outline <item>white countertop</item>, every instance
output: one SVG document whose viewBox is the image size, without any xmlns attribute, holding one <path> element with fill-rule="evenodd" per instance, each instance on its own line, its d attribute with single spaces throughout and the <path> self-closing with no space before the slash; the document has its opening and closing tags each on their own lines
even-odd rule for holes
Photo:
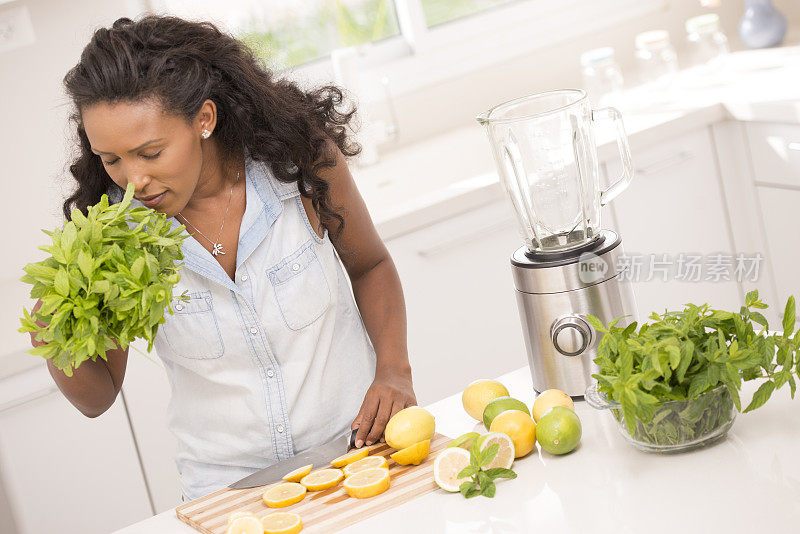
<svg viewBox="0 0 800 534">
<path fill-rule="evenodd" d="M 576 411 L 582 420 L 583 438 L 578 448 L 566 456 L 553 456 L 537 448 L 512 466 L 519 478 L 498 482 L 494 499 L 479 497 L 467 500 L 460 495 L 437 490 L 346 528 L 343 533 L 503 533 L 545 532 L 548 527 L 560 532 L 609 533 L 790 532 L 800 528 L 800 398 L 791 400 L 787 385 L 773 395 L 766 405 L 749 414 L 739 414 L 725 439 L 707 448 L 667 456 L 641 452 L 625 442 L 608 412 L 595 411 L 583 401 L 576 401 Z M 472 430 L 486 431 L 464 412 L 459 393 L 426 407 L 436 418 L 437 432 L 453 437 Z M 116 532 L 120 534 L 190 534 L 196 531 L 178 520 L 173 509 Z M 511 395 L 531 405 L 535 396 L 528 366 L 497 378 L 509 389 Z M 758 385 L 748 381 L 743 387 L 743 404 L 747 403 Z"/>
<path fill-rule="evenodd" d="M 796 82 L 800 68 L 800 45 L 736 52 L 729 55 L 725 69 L 715 74 L 698 68 L 682 70 L 676 82 L 667 92 L 644 84 L 626 91 L 616 105 L 622 113 L 635 164 L 637 147 L 649 146 L 660 140 L 724 120 L 800 123 L 800 85 Z M 352 171 L 381 237 L 388 239 L 477 207 L 503 196 L 484 129 L 476 122 L 472 125 L 384 153 L 378 163 L 367 167 L 354 167 Z M 600 160 L 618 159 L 612 126 L 599 124 L 596 129 Z M 484 110 L 473 110 L 475 115 Z"/>
</svg>

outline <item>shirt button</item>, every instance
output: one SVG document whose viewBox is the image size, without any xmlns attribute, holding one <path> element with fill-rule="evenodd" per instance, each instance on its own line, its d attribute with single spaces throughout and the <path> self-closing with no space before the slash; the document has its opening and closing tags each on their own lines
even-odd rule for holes
<svg viewBox="0 0 800 534">
<path fill-rule="evenodd" d="M 178 311 L 182 311 L 184 307 L 182 304 L 178 304 L 175 306 L 175 310 Z"/>
<path fill-rule="evenodd" d="M 243 281 L 247 281 L 248 279 L 248 275 L 245 274 L 241 276 L 241 280 Z"/>
<path fill-rule="evenodd" d="M 267 373 L 267 376 L 271 378 L 274 377 L 274 371 L 270 369 Z"/>
<path fill-rule="evenodd" d="M 276 430 L 280 433 L 281 433 L 285 430 L 284 429 L 283 425 L 277 425 Z"/>
<path fill-rule="evenodd" d="M 297 271 L 300 269 L 300 264 L 298 263 L 294 263 L 292 266 L 292 270 L 296 272 Z"/>
<path fill-rule="evenodd" d="M 251 327 L 250 329 L 250 333 L 252 334 L 256 334 L 258 333 L 258 329 L 255 327 Z"/>
</svg>

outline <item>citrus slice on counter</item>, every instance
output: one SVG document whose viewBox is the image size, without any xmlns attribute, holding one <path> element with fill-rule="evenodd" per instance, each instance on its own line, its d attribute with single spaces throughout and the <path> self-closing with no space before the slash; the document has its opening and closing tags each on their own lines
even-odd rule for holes
<svg viewBox="0 0 800 534">
<path fill-rule="evenodd" d="M 291 512 L 280 512 L 270 514 L 262 518 L 261 522 L 263 530 L 263 534 L 297 534 L 303 529 L 303 525 L 299 515 Z"/>
<path fill-rule="evenodd" d="M 430 454 L 430 439 L 428 439 L 417 443 L 390 455 L 393 460 L 400 465 L 418 465 Z"/>
<path fill-rule="evenodd" d="M 306 488 L 310 491 L 319 491 L 327 489 L 337 485 L 344 477 L 342 470 L 338 469 L 322 469 L 305 476 L 300 482 Z"/>
<path fill-rule="evenodd" d="M 271 508 L 279 508 L 289 506 L 302 500 L 305 496 L 307 489 L 304 485 L 293 482 L 288 482 L 279 484 L 265 491 L 262 496 L 262 499 L 267 506 Z"/>
<path fill-rule="evenodd" d="M 349 496 L 361 499 L 372 497 L 384 492 L 389 489 L 390 483 L 390 477 L 388 468 L 376 467 L 378 468 L 370 468 L 352 475 L 344 480 L 344 488 Z"/>
<path fill-rule="evenodd" d="M 261 521 L 254 515 L 247 516 L 236 517 L 230 524 L 226 530 L 226 534 L 263 534 L 264 530 Z"/>
<path fill-rule="evenodd" d="M 444 490 L 456 493 L 463 482 L 469 481 L 469 477 L 461 478 L 457 478 L 458 474 L 466 467 L 470 464 L 470 453 L 466 450 L 459 447 L 446 448 L 439 453 L 434 461 L 433 470 L 434 481 Z"/>
<path fill-rule="evenodd" d="M 388 468 L 388 463 L 385 457 L 381 456 L 367 456 L 367 457 L 352 463 L 344 467 L 343 473 L 346 478 L 352 475 L 367 469 L 379 467 Z"/>
<path fill-rule="evenodd" d="M 369 447 L 364 447 L 349 452 L 331 461 L 331 465 L 335 468 L 340 468 L 345 466 L 356 461 L 360 460 L 364 458 L 368 455 L 369 451 Z"/>
<path fill-rule="evenodd" d="M 482 469 L 486 470 L 498 467 L 508 469 L 513 465 L 516 453 L 514 444 L 512 440 L 507 434 L 500 432 L 490 432 L 480 438 L 481 440 L 480 447 L 482 451 L 495 443 L 499 445 L 498 451 L 494 458 Z"/>
<path fill-rule="evenodd" d="M 236 519 L 240 517 L 250 516 L 253 517 L 257 517 L 255 514 L 249 511 L 241 510 L 237 510 L 239 511 L 234 511 L 229 514 L 227 523 L 229 525 Z"/>
<path fill-rule="evenodd" d="M 288 473 L 282 477 L 284 481 L 291 482 L 300 482 L 301 479 L 310 473 L 313 467 L 313 464 L 308 464 L 292 471 Z"/>
</svg>

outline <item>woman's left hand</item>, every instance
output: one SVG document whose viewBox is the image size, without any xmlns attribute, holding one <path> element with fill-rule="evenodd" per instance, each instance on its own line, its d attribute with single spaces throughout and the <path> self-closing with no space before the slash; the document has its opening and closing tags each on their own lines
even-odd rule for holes
<svg viewBox="0 0 800 534">
<path fill-rule="evenodd" d="M 355 446 L 360 448 L 363 444 L 371 445 L 380 439 L 389 420 L 395 413 L 409 406 L 413 406 L 417 404 L 413 388 L 410 370 L 401 372 L 389 370 L 377 371 L 375 378 L 367 393 L 357 416 L 351 426 L 351 430 L 358 428 L 355 440 Z"/>
</svg>

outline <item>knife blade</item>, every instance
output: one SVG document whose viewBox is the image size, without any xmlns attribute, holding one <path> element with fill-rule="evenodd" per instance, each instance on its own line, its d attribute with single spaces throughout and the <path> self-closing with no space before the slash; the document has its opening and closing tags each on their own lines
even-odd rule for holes
<svg viewBox="0 0 800 534">
<path fill-rule="evenodd" d="M 326 465 L 333 459 L 346 453 L 355 447 L 355 438 L 357 429 L 346 433 L 323 445 L 309 449 L 292 457 L 278 462 L 253 473 L 230 485 L 230 489 L 243 489 L 266 485 L 282 480 L 283 476 L 294 470 L 307 464 Z"/>
</svg>

